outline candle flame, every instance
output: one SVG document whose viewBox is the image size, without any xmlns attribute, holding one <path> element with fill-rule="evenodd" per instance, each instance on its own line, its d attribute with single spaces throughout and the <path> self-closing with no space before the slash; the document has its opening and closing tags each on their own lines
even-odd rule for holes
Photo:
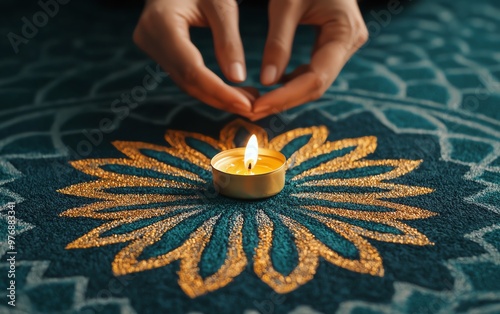
<svg viewBox="0 0 500 314">
<path fill-rule="evenodd" d="M 252 135 L 249 140 L 246 147 L 245 151 L 244 160 L 244 164 L 247 169 L 250 170 L 256 165 L 258 157 L 258 143 L 256 135 Z"/>
</svg>

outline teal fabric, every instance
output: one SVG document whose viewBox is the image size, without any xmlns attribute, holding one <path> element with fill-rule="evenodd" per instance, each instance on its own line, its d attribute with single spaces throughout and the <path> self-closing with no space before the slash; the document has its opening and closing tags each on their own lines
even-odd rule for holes
<svg viewBox="0 0 500 314">
<path fill-rule="evenodd" d="M 434 193 L 397 199 L 399 203 L 429 210 L 439 215 L 405 222 L 428 237 L 433 246 L 418 246 L 368 240 L 382 255 L 385 274 L 381 277 L 357 273 L 321 260 L 313 279 L 289 293 L 279 295 L 255 274 L 251 260 L 258 242 L 256 217 L 262 209 L 274 224 L 271 257 L 275 269 L 287 276 L 297 265 L 298 254 L 293 235 L 278 217 L 283 214 L 306 226 L 320 241 L 346 258 L 359 258 L 359 251 L 350 241 L 308 216 L 302 207 L 308 205 L 330 205 L 361 211 L 389 211 L 382 207 L 317 200 L 308 204 L 289 196 L 301 192 L 375 192 L 377 187 L 304 187 L 290 180 L 294 174 L 349 152 L 349 148 L 318 159 L 311 159 L 287 173 L 287 184 L 280 195 L 253 203 L 217 196 L 198 214 L 177 224 L 162 240 L 147 248 L 140 258 L 156 257 L 179 246 L 193 231 L 213 216 L 220 215 L 210 241 L 202 255 L 199 271 L 203 278 L 212 274 L 224 263 L 232 224 L 239 213 L 243 218 L 243 248 L 249 262 L 244 271 L 225 287 L 195 298 L 188 297 L 178 284 L 179 261 L 156 269 L 115 277 L 110 264 L 124 244 L 85 249 L 66 249 L 67 245 L 105 222 L 97 219 L 60 217 L 66 210 L 92 203 L 92 199 L 61 194 L 56 190 L 96 179 L 70 166 L 71 161 L 93 158 L 125 158 L 112 141 L 143 142 L 167 147 L 164 137 L 166 130 L 196 132 L 218 139 L 221 128 L 239 118 L 210 108 L 180 91 L 168 77 L 161 75 L 161 84 L 135 105 L 115 107 L 111 104 L 142 84 L 145 74 L 156 71 L 156 65 L 131 43 L 131 34 L 141 8 L 133 6 L 110 7 L 97 3 L 70 3 L 60 6 L 60 11 L 15 53 L 7 37 L 10 32 L 22 34 L 23 16 L 30 18 L 41 9 L 38 4 L 21 5 L 14 1 L 5 1 L 0 54 L 0 200 L 3 208 L 0 212 L 0 289 L 5 292 L 9 286 L 8 202 L 15 202 L 16 307 L 9 306 L 7 296 L 1 296 L 0 313 L 403 313 L 500 312 L 500 6 L 496 1 L 432 0 L 426 1 L 401 1 L 401 13 L 387 15 L 387 8 L 365 4 L 364 15 L 371 34 L 370 42 L 351 59 L 333 85 L 321 99 L 254 123 L 268 130 L 277 122 L 283 123 L 283 129 L 268 132 L 270 138 L 297 128 L 327 126 L 329 141 L 368 136 L 377 136 L 377 149 L 367 157 L 371 160 L 400 159 L 423 160 L 419 168 L 390 182 L 435 189 Z M 263 10 L 243 2 L 241 7 L 242 27 L 249 77 L 246 83 L 267 92 L 258 82 L 261 56 L 266 32 L 266 18 Z M 314 31 L 308 28 L 299 28 L 289 69 L 308 62 Z M 168 154 L 146 149 L 144 154 L 162 162 L 194 172 L 210 183 L 212 173 Z M 193 38 L 205 57 L 206 64 L 220 74 L 215 59 L 210 31 L 195 28 Z M 316 179 L 351 178 L 388 172 L 388 167 L 368 167 L 320 176 Z M 381 223 L 333 217 L 352 226 L 398 235 L 400 230 Z M 124 234 L 166 218 L 162 216 L 126 224 L 102 235 Z M 106 170 L 155 178 L 173 178 L 159 172 L 109 165 Z M 174 193 L 172 188 L 123 188 L 109 190 L 115 193 Z M 210 157 L 218 152 L 206 144 L 194 139 L 188 143 Z M 299 138 L 282 151 L 288 157 L 307 140 Z M 97 132 L 106 117 L 115 126 L 107 132 Z M 213 193 L 213 186 L 197 184 L 198 193 Z M 236 139 L 242 146 L 247 134 L 240 133 Z M 181 200 L 178 205 L 195 204 L 196 200 Z M 176 178 L 179 182 L 194 183 L 190 178 Z M 191 189 L 174 192 L 192 195 Z M 138 208 L 131 206 L 107 211 Z"/>
</svg>

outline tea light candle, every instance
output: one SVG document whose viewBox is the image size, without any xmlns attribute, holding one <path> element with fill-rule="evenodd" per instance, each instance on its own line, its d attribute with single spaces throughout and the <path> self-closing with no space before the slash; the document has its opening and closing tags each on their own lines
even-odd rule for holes
<svg viewBox="0 0 500 314">
<path fill-rule="evenodd" d="M 269 197 L 277 194 L 283 189 L 285 182 L 285 167 L 286 159 L 284 155 L 274 150 L 259 148 L 256 136 L 252 135 L 248 142 L 246 148 L 237 148 L 224 151 L 214 156 L 211 162 L 214 186 L 218 192 L 225 196 L 242 199 L 257 199 Z"/>
</svg>

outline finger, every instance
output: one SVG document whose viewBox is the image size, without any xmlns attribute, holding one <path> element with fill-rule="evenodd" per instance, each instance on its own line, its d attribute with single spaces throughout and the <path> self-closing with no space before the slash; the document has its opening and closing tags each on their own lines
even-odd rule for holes
<svg viewBox="0 0 500 314">
<path fill-rule="evenodd" d="M 234 87 L 237 89 L 249 99 L 252 104 L 254 103 L 256 99 L 260 96 L 260 94 L 257 88 L 252 87 L 248 86 L 243 86 L 239 87 Z"/>
<path fill-rule="evenodd" d="M 203 63 L 201 56 L 192 43 L 183 38 L 184 44 L 174 44 L 180 48 L 184 47 L 183 51 L 178 51 L 183 56 L 177 55 L 176 62 L 171 73 L 174 80 L 185 90 L 190 94 L 210 105 L 222 110 L 229 110 L 229 107 L 238 107 L 245 111 L 251 111 L 251 103 L 249 99 L 235 89 L 226 84 L 215 74 L 207 68 Z M 198 61 L 187 57 L 191 50 L 196 50 Z M 191 51 L 191 55 L 195 55 L 195 51 Z M 217 102 L 212 101 L 209 99 L 216 99 Z"/>
<path fill-rule="evenodd" d="M 298 66 L 293 72 L 283 75 L 281 79 L 280 78 L 280 83 L 282 83 L 283 84 L 288 82 L 305 73 L 310 71 L 310 66 L 309 64 L 306 64 Z"/>
<path fill-rule="evenodd" d="M 276 112 L 280 112 L 291 108 L 320 96 L 319 93 L 320 88 L 323 84 L 324 79 L 320 78 L 314 72 L 308 72 L 299 76 L 293 80 L 287 83 L 283 86 L 268 93 L 257 99 L 254 105 L 253 113 Z"/>
<path fill-rule="evenodd" d="M 261 73 L 261 83 L 264 85 L 271 85 L 276 83 L 282 75 L 289 61 L 295 32 L 300 18 L 300 1 L 271 1 L 269 7 L 269 29 L 264 51 Z"/>
<path fill-rule="evenodd" d="M 159 17 L 146 19 L 146 25 L 138 29 L 139 34 L 133 37 L 141 38 L 142 42 L 137 43 L 142 48 L 166 70 L 180 87 L 188 93 L 209 105 L 222 110 L 229 110 L 229 108 L 240 108 L 241 111 L 251 111 L 251 104 L 249 99 L 235 89 L 227 85 L 216 75 L 205 66 L 201 55 L 199 51 L 189 39 L 189 26 L 186 21 L 181 20 L 177 17 L 173 17 L 166 15 Z M 158 40 L 159 36 L 165 40 Z"/>
<path fill-rule="evenodd" d="M 310 65 L 313 72 L 322 73 L 332 80 L 336 77 L 349 57 L 350 57 L 353 44 L 351 38 L 353 31 L 348 30 L 346 26 L 332 22 L 326 24 L 321 27 L 317 40 L 315 51 L 312 56 Z"/>
<path fill-rule="evenodd" d="M 239 115 L 247 118 L 250 119 L 250 117 L 254 115 L 251 111 L 243 110 L 238 106 L 233 105 L 229 105 L 222 103 L 217 99 L 212 97 L 213 96 L 203 96 L 204 100 L 205 99 L 204 103 L 209 103 L 214 104 L 216 105 L 209 105 L 212 107 L 220 110 L 226 112 Z M 196 96 L 195 97 L 199 99 L 200 97 Z"/>
<path fill-rule="evenodd" d="M 262 112 L 256 113 L 252 113 L 252 114 L 247 116 L 251 121 L 255 121 L 260 120 L 264 118 L 269 116 L 274 115 L 280 114 L 281 111 L 277 108 L 269 108 L 271 109 Z"/>
<path fill-rule="evenodd" d="M 318 42 L 319 47 L 312 57 L 309 71 L 298 76 L 294 79 L 283 86 L 269 93 L 258 99 L 254 105 L 253 113 L 261 113 L 272 110 L 278 110 L 283 111 L 312 100 L 319 98 L 333 82 L 349 58 L 356 49 L 357 37 L 354 38 L 355 43 L 352 42 L 351 31 L 347 28 L 340 27 L 335 23 L 328 23 L 322 26 Z"/>
<path fill-rule="evenodd" d="M 203 2 L 206 7 L 204 11 L 209 24 L 212 30 L 214 41 L 216 56 L 222 71 L 227 78 L 234 82 L 243 82 L 246 78 L 246 70 L 244 52 L 238 25 L 238 9 L 237 2 L 233 0 L 216 0 L 212 1 L 205 1 Z"/>
<path fill-rule="evenodd" d="M 269 116 L 275 113 L 271 112 L 262 112 L 264 113 L 253 114 L 247 117 L 249 120 L 253 121 L 257 121 Z M 277 111 L 276 113 L 278 113 Z"/>
<path fill-rule="evenodd" d="M 319 40 L 318 40 L 320 36 L 321 31 L 321 27 L 317 26 L 315 26 L 315 41 L 313 45 L 313 48 L 311 52 L 311 57 L 313 56 L 315 52 L 319 49 Z"/>
</svg>

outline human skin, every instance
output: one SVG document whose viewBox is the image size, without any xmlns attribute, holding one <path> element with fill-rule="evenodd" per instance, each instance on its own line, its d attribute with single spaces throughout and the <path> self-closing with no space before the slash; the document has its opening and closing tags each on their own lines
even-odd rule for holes
<svg viewBox="0 0 500 314">
<path fill-rule="evenodd" d="M 211 27 L 217 60 L 224 75 L 230 82 L 241 83 L 246 79 L 246 70 L 244 52 L 238 26 L 238 3 L 234 0 L 147 0 L 133 35 L 134 42 L 162 67 L 181 88 L 194 97 L 205 103 L 218 109 L 238 114 L 255 121 L 267 116 L 308 102 L 320 98 L 337 77 L 342 68 L 349 59 L 368 39 L 368 32 L 362 17 L 356 0 L 269 0 L 269 29 L 262 60 L 261 83 L 267 86 L 283 83 L 281 86 L 261 96 L 255 88 L 230 86 L 205 66 L 201 53 L 190 40 L 189 27 Z M 299 67 L 289 74 L 284 73 L 291 56 L 292 43 L 298 24 L 311 25 L 317 27 L 317 35 L 310 63 Z"/>
</svg>

